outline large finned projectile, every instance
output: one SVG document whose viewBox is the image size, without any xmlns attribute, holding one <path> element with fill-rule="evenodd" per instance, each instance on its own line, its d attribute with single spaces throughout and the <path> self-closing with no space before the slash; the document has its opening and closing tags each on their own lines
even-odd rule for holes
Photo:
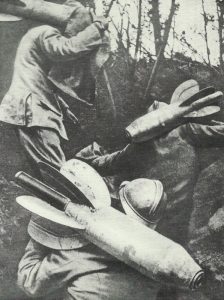
<svg viewBox="0 0 224 300">
<path fill-rule="evenodd" d="M 215 92 L 213 88 L 207 88 L 201 91 L 195 92 L 195 80 L 190 80 L 183 83 L 177 88 L 178 92 L 174 91 L 174 100 L 172 99 L 172 103 L 161 108 L 148 113 L 140 117 L 130 124 L 126 129 L 127 136 L 129 137 L 132 142 L 143 142 L 158 137 L 187 122 L 196 122 L 201 121 L 205 118 L 218 112 L 220 109 L 218 101 L 223 97 L 223 93 L 219 91 Z M 183 93 L 187 94 L 191 97 L 183 97 Z M 186 89 L 186 83 L 188 84 Z M 186 90 L 190 92 L 186 93 Z"/>
<path fill-rule="evenodd" d="M 62 5 L 41 0 L 16 0 L 12 1 L 4 0 L 0 0 L 0 13 L 4 13 L 14 15 L 20 17 L 31 19 L 48 24 L 55 25 L 65 25 L 75 8 L 66 5 Z"/>
<path fill-rule="evenodd" d="M 164 284 L 174 284 L 185 288 L 196 289 L 203 283 L 204 273 L 200 267 L 187 252 L 183 247 L 124 214 L 111 207 L 103 207 L 98 209 L 94 209 L 83 205 L 79 205 L 69 201 L 64 205 L 64 198 L 60 199 L 57 195 L 54 203 L 50 200 L 50 204 L 64 209 L 66 215 L 80 225 L 81 229 L 79 232 L 88 240 L 113 256 L 134 268 L 143 274 L 151 278 Z M 47 218 L 47 214 L 43 211 L 46 209 L 46 205 L 48 194 L 46 197 L 42 196 L 42 200 L 38 198 L 30 196 L 22 196 L 17 198 L 17 202 L 24 207 L 34 213 L 44 212 L 40 215 Z M 30 175 L 28 181 L 24 172 L 17 174 L 17 181 L 31 190 L 33 185 L 36 193 L 37 186 L 42 183 L 36 184 L 34 179 L 34 184 L 30 181 Z M 45 184 L 44 189 L 40 188 L 42 194 L 46 187 Z M 56 217 L 53 221 L 57 222 Z"/>
</svg>

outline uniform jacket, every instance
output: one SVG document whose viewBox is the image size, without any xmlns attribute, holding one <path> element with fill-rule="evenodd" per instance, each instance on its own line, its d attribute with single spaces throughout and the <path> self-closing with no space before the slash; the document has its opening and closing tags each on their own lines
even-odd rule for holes
<svg viewBox="0 0 224 300">
<path fill-rule="evenodd" d="M 28 127 L 37 126 L 54 129 L 59 133 L 62 138 L 67 139 L 67 134 L 63 122 L 63 117 L 69 107 L 55 91 L 68 95 L 70 100 L 80 101 L 85 105 L 90 105 L 91 99 L 95 90 L 94 81 L 98 71 L 108 57 L 109 49 L 109 45 L 107 37 L 98 28 L 95 22 L 82 31 L 75 36 L 68 38 L 62 35 L 59 30 L 51 26 L 45 25 L 34 28 L 30 30 L 25 34 L 20 43 L 17 52 L 15 60 L 13 77 L 11 85 L 0 106 L 0 120 L 18 126 L 26 126 Z M 51 227 L 45 219 L 41 219 L 41 225 L 36 221 L 36 216 L 33 216 L 28 228 L 30 235 L 33 235 L 39 240 L 45 241 L 47 246 L 51 246 L 58 249 L 63 248 L 69 249 L 78 247 L 87 243 L 80 238 L 74 230 L 52 223 Z"/>
<path fill-rule="evenodd" d="M 31 29 L 22 39 L 18 48 L 14 66 L 14 71 L 11 85 L 0 106 L 0 120 L 12 124 L 22 126 L 38 126 L 55 129 L 63 138 L 67 139 L 67 135 L 63 123 L 63 109 L 67 109 L 67 105 L 59 98 L 54 93 L 54 87 L 52 83 L 69 96 L 88 105 L 93 92 L 94 76 L 100 67 L 108 57 L 108 52 L 103 50 L 103 46 L 108 47 L 108 41 L 100 32 L 97 26 L 93 23 L 84 30 L 75 36 L 68 38 L 62 35 L 60 31 L 53 27 L 45 25 Z M 79 96 L 83 89 L 82 98 Z"/>
<path fill-rule="evenodd" d="M 53 251 L 31 240 L 27 246 L 26 251 L 18 266 L 18 285 L 28 296 L 35 297 L 43 297 L 47 299 L 80 300 L 84 299 L 89 300 L 98 300 L 102 299 L 113 300 L 150 300 L 155 300 L 160 285 L 156 282 L 118 260 L 91 243 L 78 249 L 68 250 Z M 62 295 L 59 296 L 59 289 L 62 289 Z"/>
</svg>

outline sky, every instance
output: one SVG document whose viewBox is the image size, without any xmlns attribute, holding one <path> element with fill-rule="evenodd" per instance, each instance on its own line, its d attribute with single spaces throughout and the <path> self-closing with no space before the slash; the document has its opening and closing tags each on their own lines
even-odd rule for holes
<svg viewBox="0 0 224 300">
<path fill-rule="evenodd" d="M 176 40 L 173 41 L 173 35 L 170 31 L 169 44 L 174 46 L 174 52 L 186 52 L 185 54 L 192 57 L 192 58 L 200 61 L 207 60 L 205 40 L 202 35 L 204 35 L 204 24 L 202 14 L 202 0 L 176 0 L 180 5 L 179 9 L 175 18 L 175 30 L 179 36 L 184 30 L 186 39 L 198 53 L 194 54 Z M 217 30 L 212 30 L 213 25 L 217 26 L 217 22 L 208 24 L 208 41 L 211 54 L 211 61 L 215 66 L 218 62 L 219 56 L 218 34 Z M 125 4 L 129 4 L 128 13 L 132 22 L 136 25 L 137 19 L 137 10 L 136 6 L 137 0 L 120 0 L 120 3 Z M 153 39 L 153 35 L 149 36 L 148 30 L 144 30 L 142 40 L 144 45 L 153 55 L 155 51 Z M 167 18 L 172 0 L 160 0 L 160 7 L 161 15 L 164 20 Z M 215 0 L 205 0 L 205 6 L 206 12 L 212 15 L 217 19 L 216 5 Z M 111 11 L 111 16 L 116 24 L 120 24 L 120 13 L 115 3 Z M 102 13 L 102 0 L 95 0 L 97 7 L 97 12 Z M 111 24 L 110 28 L 112 39 L 115 35 L 115 32 Z M 165 52 L 169 53 L 171 49 L 167 47 Z M 146 6 L 147 0 L 143 0 L 143 2 Z M 125 18 L 127 21 L 127 16 Z M 108 4 L 109 0 L 107 0 Z"/>
</svg>

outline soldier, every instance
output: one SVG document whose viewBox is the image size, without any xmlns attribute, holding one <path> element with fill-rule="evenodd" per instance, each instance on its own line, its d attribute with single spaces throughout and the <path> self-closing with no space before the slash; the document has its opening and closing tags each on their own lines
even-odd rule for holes
<svg viewBox="0 0 224 300">
<path fill-rule="evenodd" d="M 65 155 L 62 147 L 63 141 L 68 139 L 63 120 L 70 119 L 77 124 L 77 117 L 71 112 L 67 103 L 64 99 L 70 103 L 80 102 L 87 106 L 93 104 L 95 88 L 94 84 L 96 73 L 106 60 L 108 56 L 106 52 L 103 53 L 102 48 L 108 46 L 108 40 L 105 34 L 108 24 L 106 19 L 102 17 L 97 18 L 92 14 L 77 1 L 67 1 L 66 4 L 72 4 L 74 9 L 69 21 L 65 29 L 52 27 L 47 25 L 38 26 L 28 31 L 22 39 L 17 50 L 14 66 L 14 71 L 11 86 L 2 101 L 0 108 L 0 121 L 14 125 L 21 144 L 31 164 L 36 176 L 40 175 L 37 165 L 37 161 L 45 161 L 56 167 L 60 167 L 65 160 Z"/>
<path fill-rule="evenodd" d="M 82 242 L 77 249 L 67 250 L 55 250 L 44 246 L 45 242 L 43 238 L 38 244 L 32 237 L 20 262 L 18 270 L 18 284 L 27 294 L 33 297 L 43 296 L 52 292 L 60 288 L 64 288 L 64 295 L 61 299 L 141 299 L 155 299 L 159 287 L 158 283 L 151 280 L 108 254 L 94 245 L 84 240 Z M 158 221 L 163 215 L 166 205 L 166 194 L 164 193 L 162 184 L 158 181 L 141 178 L 128 182 L 122 183 L 119 193 L 120 201 L 115 204 L 116 208 L 126 213 L 136 220 L 151 228 L 155 228 Z M 77 184 L 81 184 L 86 177 L 82 178 L 78 173 L 74 179 Z M 92 204 L 96 198 L 93 197 Z"/>
<path fill-rule="evenodd" d="M 38 161 L 45 161 L 58 169 L 65 161 L 65 155 L 62 144 L 68 139 L 64 121 L 69 119 L 77 126 L 77 118 L 66 103 L 80 103 L 88 107 L 93 104 L 95 93 L 95 76 L 108 57 L 108 51 L 109 43 L 106 31 L 108 25 L 107 18 L 97 17 L 76 1 L 67 0 L 65 4 L 73 6 L 73 12 L 65 28 L 57 28 L 46 25 L 38 26 L 29 30 L 23 37 L 18 47 L 14 65 L 14 71 L 12 81 L 8 91 L 4 97 L 0 106 L 0 120 L 11 125 L 16 132 L 17 136 L 30 164 L 32 173 L 37 177 L 41 177 L 38 165 Z M 74 230 L 48 222 L 42 219 L 34 217 L 29 226 L 35 236 L 44 236 L 48 246 L 57 249 L 71 249 L 72 245 L 76 247 L 73 242 Z"/>
</svg>

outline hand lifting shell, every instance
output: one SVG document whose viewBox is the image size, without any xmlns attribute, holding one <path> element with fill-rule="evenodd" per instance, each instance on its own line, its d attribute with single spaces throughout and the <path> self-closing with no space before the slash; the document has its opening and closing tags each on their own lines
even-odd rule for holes
<svg viewBox="0 0 224 300">
<path fill-rule="evenodd" d="M 170 105 L 161 108 L 148 113 L 132 122 L 126 129 L 126 133 L 132 142 L 143 142 L 158 137 L 187 122 L 199 122 L 211 115 L 215 114 L 220 110 L 219 101 L 223 95 L 220 91 L 215 92 L 213 87 L 206 88 L 200 91 L 197 82 L 192 79 L 181 84 L 174 92 L 173 96 L 172 96 Z"/>
</svg>

